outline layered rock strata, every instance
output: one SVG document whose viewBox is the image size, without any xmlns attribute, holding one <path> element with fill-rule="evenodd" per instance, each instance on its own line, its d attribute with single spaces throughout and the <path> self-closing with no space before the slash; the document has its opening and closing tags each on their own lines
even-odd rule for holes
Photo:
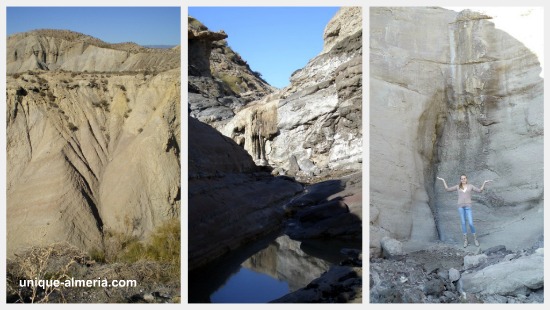
<svg viewBox="0 0 550 310">
<path fill-rule="evenodd" d="M 11 255 L 30 246 L 44 246 L 52 243 L 67 241 L 86 251 L 94 248 L 102 249 L 105 234 L 116 234 L 144 238 L 157 226 L 172 218 L 179 218 L 181 194 L 180 177 L 180 69 L 176 68 L 155 74 L 95 73 L 52 71 L 33 71 L 15 74 L 7 77 L 7 174 L 6 178 L 7 204 L 7 254 Z M 16 54 L 12 47 L 23 45 L 30 39 L 47 42 L 59 42 L 49 37 L 36 38 L 34 32 L 23 37 L 23 44 L 10 37 L 7 54 Z M 78 41 L 68 41 L 58 46 L 60 54 L 71 54 L 71 45 L 83 43 Z M 66 68 L 73 58 L 67 57 L 54 62 L 60 68 Z M 107 54 L 101 57 L 105 62 L 116 61 Z"/>
<path fill-rule="evenodd" d="M 245 147 L 258 164 L 277 167 L 275 173 L 303 177 L 309 177 L 333 174 L 335 170 L 360 171 L 362 154 L 362 127 L 361 122 L 362 106 L 362 24 L 361 8 L 353 7 L 344 7 L 336 14 L 325 30 L 325 45 L 322 53 L 308 62 L 304 68 L 296 71 L 291 77 L 289 86 L 250 104 L 244 109 L 235 115 L 221 131 Z"/>
<path fill-rule="evenodd" d="M 233 250 L 281 228 L 284 217 L 283 203 L 302 190 L 302 185 L 287 178 L 275 177 L 254 164 L 249 154 L 233 141 L 222 135 L 212 127 L 189 116 L 189 160 L 188 201 L 189 249 L 188 266 L 190 270 L 200 267 Z"/>
<path fill-rule="evenodd" d="M 219 55 L 228 55 L 228 49 L 216 43 L 227 35 L 223 32 L 212 32 L 193 18 L 189 18 L 189 107 L 190 111 L 189 178 L 189 268 L 194 269 L 268 232 L 282 227 L 284 216 L 283 206 L 304 188 L 287 176 L 272 177 L 266 170 L 276 175 L 339 177 L 361 169 L 361 73 L 362 37 L 360 8 L 343 8 L 330 27 L 330 42 L 326 52 L 313 59 L 305 68 L 294 73 L 291 86 L 273 94 L 256 86 L 256 94 L 263 92 L 261 99 L 249 102 L 243 99 L 243 89 L 233 89 L 220 78 L 229 68 L 219 61 Z M 342 189 L 326 195 L 323 199 L 343 200 L 340 204 L 345 212 L 339 216 L 340 222 L 332 221 L 329 230 L 315 232 L 307 237 L 340 237 L 351 231 L 351 238 L 360 238 L 361 196 L 357 191 L 358 183 L 354 177 L 340 181 L 355 189 L 346 191 L 344 197 L 329 197 L 330 195 L 343 194 Z M 256 80 L 247 80 L 247 71 L 241 70 L 241 77 L 248 81 L 238 85 L 252 85 Z M 335 210 L 330 208 L 325 211 L 321 205 L 321 214 L 308 216 L 323 216 Z M 353 226 L 348 230 L 338 227 L 348 225 Z M 337 37 L 338 29 L 342 29 L 342 37 Z M 226 136 L 217 136 L 216 128 Z M 229 97 L 238 95 L 237 103 Z M 215 51 L 223 48 L 224 54 Z"/>
</svg>

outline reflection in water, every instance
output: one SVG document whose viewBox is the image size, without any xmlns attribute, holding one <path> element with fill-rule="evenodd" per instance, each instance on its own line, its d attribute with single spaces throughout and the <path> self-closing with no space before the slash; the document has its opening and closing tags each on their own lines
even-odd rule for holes
<svg viewBox="0 0 550 310">
<path fill-rule="evenodd" d="M 289 288 L 287 283 L 283 281 L 277 280 L 268 275 L 242 267 L 240 271 L 232 276 L 223 287 L 211 295 L 211 301 L 214 303 L 263 303 L 272 300 L 289 293 Z"/>
<path fill-rule="evenodd" d="M 199 302 L 240 303 L 253 302 L 258 303 L 271 301 L 303 287 L 329 269 L 331 265 L 336 264 L 344 258 L 340 251 L 343 247 L 360 248 L 360 244 L 343 244 L 339 242 L 311 242 L 303 243 L 291 239 L 285 235 L 279 237 L 270 243 L 266 240 L 257 243 L 238 251 L 218 262 L 199 271 L 195 271 L 189 275 L 189 302 L 194 303 Z"/>
<path fill-rule="evenodd" d="M 303 287 L 329 269 L 330 264 L 322 259 L 310 256 L 303 251 L 300 247 L 301 242 L 293 240 L 286 235 L 278 238 L 265 249 L 259 252 L 251 257 L 242 264 L 244 266 L 256 271 L 271 275 L 273 278 L 282 280 L 288 283 L 291 292 Z"/>
</svg>

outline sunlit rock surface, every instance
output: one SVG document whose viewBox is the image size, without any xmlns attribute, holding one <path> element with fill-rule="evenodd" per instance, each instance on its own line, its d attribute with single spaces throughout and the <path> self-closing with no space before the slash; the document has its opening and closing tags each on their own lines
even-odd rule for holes
<svg viewBox="0 0 550 310">
<path fill-rule="evenodd" d="M 490 12 L 461 11 L 457 12 L 440 8 L 370 8 L 370 243 L 372 256 L 380 256 L 380 240 L 385 236 L 405 240 L 458 242 L 462 235 L 456 205 L 457 193 L 448 193 L 436 176 L 445 178 L 449 186 L 457 185 L 461 174 L 466 174 L 473 185 L 480 187 L 484 180 L 493 180 L 482 194 L 474 193 L 474 221 L 479 236 L 494 234 L 493 242 L 515 249 L 531 245 L 543 232 L 543 85 L 541 62 L 536 52 L 524 45 L 523 40 L 540 30 L 536 28 L 512 35 L 494 26 Z M 538 17 L 532 10 L 518 10 L 513 14 L 527 20 Z M 497 234 L 504 229 L 506 234 Z"/>
</svg>

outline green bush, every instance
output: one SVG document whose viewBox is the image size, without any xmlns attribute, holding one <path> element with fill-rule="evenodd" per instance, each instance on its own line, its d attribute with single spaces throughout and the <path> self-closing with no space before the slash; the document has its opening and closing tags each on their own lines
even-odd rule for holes
<svg viewBox="0 0 550 310">
<path fill-rule="evenodd" d="M 180 259 L 181 238 L 180 223 L 179 219 L 174 219 L 165 223 L 156 230 L 153 234 L 150 241 L 147 246 L 146 251 L 148 257 L 153 260 L 177 264 L 179 265 Z"/>
<path fill-rule="evenodd" d="M 172 219 L 157 227 L 148 240 L 140 241 L 135 237 L 120 233 L 106 233 L 107 252 L 104 256 L 108 262 L 126 262 L 131 263 L 143 260 L 147 260 L 163 262 L 173 264 L 179 268 L 181 248 L 181 244 L 180 219 Z"/>
<path fill-rule="evenodd" d="M 97 262 L 104 263 L 106 262 L 105 253 L 105 252 L 95 247 L 89 251 L 90 260 L 91 259 Z"/>
</svg>

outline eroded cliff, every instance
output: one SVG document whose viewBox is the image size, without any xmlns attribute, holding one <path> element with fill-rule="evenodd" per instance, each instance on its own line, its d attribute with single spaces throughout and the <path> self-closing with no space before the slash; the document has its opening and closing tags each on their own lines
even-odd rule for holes
<svg viewBox="0 0 550 310">
<path fill-rule="evenodd" d="M 61 31 L 54 36 L 33 32 L 10 37 L 8 41 L 8 72 L 27 70 L 7 77 L 7 252 L 9 256 L 25 248 L 67 241 L 86 251 L 93 249 L 103 249 L 106 236 L 114 233 L 144 239 L 158 226 L 170 219 L 179 219 L 181 194 L 180 179 L 180 84 L 179 53 L 159 52 L 159 61 L 131 67 L 145 73 L 127 72 L 124 66 L 110 67 L 119 61 L 116 55 L 121 51 L 105 46 L 89 46 L 84 50 L 103 49 L 105 53 L 99 57 L 108 67 L 92 64 L 93 58 L 79 52 L 73 55 L 73 46 L 90 43 L 78 39 L 81 35 L 59 38 L 67 32 Z M 52 45 L 42 45 L 38 55 L 20 52 L 32 47 L 28 40 Z M 37 70 L 36 64 L 41 54 L 46 65 L 45 70 Z M 47 56 L 55 45 L 57 60 Z M 126 62 L 136 55 L 124 50 Z M 82 72 L 108 68 L 113 69 L 106 72 Z M 86 63 L 79 63 L 77 59 L 86 59 Z M 168 71 L 162 63 L 170 63 Z"/>
<path fill-rule="evenodd" d="M 524 45 L 521 36 L 515 37 L 496 27 L 489 15 L 468 10 L 457 12 L 440 8 L 388 8 L 370 9 L 370 179 L 370 238 L 371 256 L 380 256 L 380 241 L 385 236 L 405 241 L 432 241 L 441 240 L 452 244 L 462 237 L 459 218 L 456 209 L 456 193 L 447 193 L 436 176 L 445 178 L 450 187 L 457 184 L 461 174 L 467 174 L 470 183 L 480 187 L 484 180 L 493 180 L 482 194 L 474 194 L 474 221 L 482 244 L 487 240 L 486 246 L 503 244 L 512 249 L 528 248 L 542 234 L 543 180 L 543 80 L 540 75 L 542 68 L 538 55 Z M 518 11 L 517 14 L 529 18 L 530 11 Z"/>
<path fill-rule="evenodd" d="M 348 173 L 361 170 L 362 154 L 362 17 L 361 8 L 353 7 L 342 7 L 328 24 L 324 34 L 325 42 L 323 51 L 303 68 L 294 72 L 290 78 L 291 84 L 287 87 L 249 104 L 232 118 L 220 131 L 244 146 L 258 164 L 275 167 L 274 173 L 295 176 L 304 180 L 337 175 L 340 172 Z"/>
<path fill-rule="evenodd" d="M 7 65 L 6 70 L 8 74 L 33 70 L 63 70 L 75 72 L 94 72 L 98 71 L 105 72 L 152 71 L 160 72 L 180 67 L 180 52 L 179 47 L 168 49 L 159 49 L 145 48 L 134 43 L 130 42 L 114 44 L 109 44 L 91 36 L 67 30 L 43 29 L 10 35 L 7 40 Z"/>
</svg>

